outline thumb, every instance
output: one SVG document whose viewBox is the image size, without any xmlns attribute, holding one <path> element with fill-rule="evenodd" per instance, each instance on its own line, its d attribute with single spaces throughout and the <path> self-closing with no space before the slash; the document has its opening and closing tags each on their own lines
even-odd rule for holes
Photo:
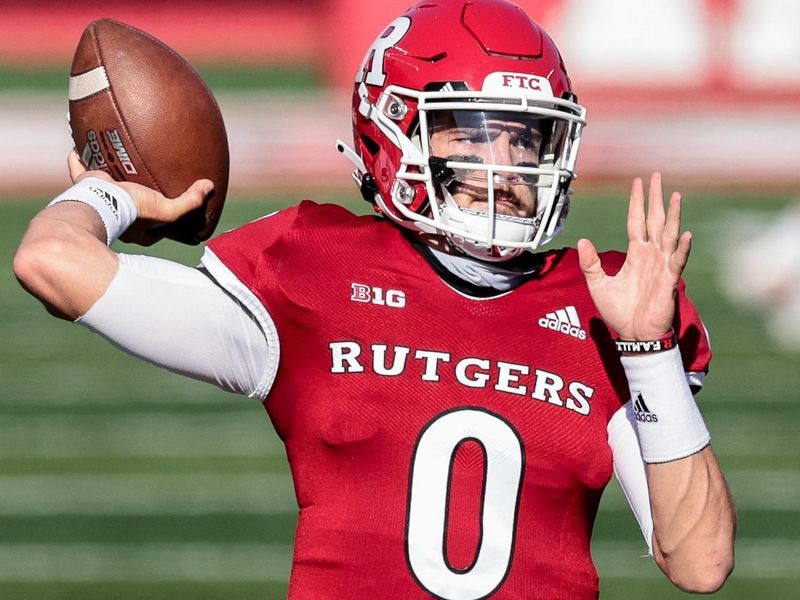
<svg viewBox="0 0 800 600">
<path fill-rule="evenodd" d="M 166 201 L 161 204 L 162 208 L 166 214 L 162 214 L 162 220 L 165 222 L 170 222 L 175 220 L 187 213 L 201 206 L 210 193 L 213 191 L 214 185 L 209 179 L 196 180 L 185 192 L 173 199 L 165 199 Z"/>
<path fill-rule="evenodd" d="M 580 267 L 588 283 L 596 283 L 606 276 L 596 249 L 592 242 L 586 239 L 580 239 L 577 245 Z"/>
<path fill-rule="evenodd" d="M 83 163 L 76 150 L 73 147 L 68 156 L 67 161 L 70 177 L 73 183 L 77 183 L 88 177 L 96 177 L 110 181 L 112 181 L 111 175 L 103 171 L 97 170 L 88 171 L 86 167 Z"/>
<path fill-rule="evenodd" d="M 181 200 L 186 202 L 195 208 L 201 205 L 204 201 L 214 190 L 214 185 L 212 181 L 207 179 L 202 179 L 194 182 L 179 198 Z"/>
<path fill-rule="evenodd" d="M 72 149 L 69 154 L 67 160 L 70 177 L 73 183 L 77 183 L 81 177 L 87 170 L 83 164 L 75 149 Z"/>
</svg>

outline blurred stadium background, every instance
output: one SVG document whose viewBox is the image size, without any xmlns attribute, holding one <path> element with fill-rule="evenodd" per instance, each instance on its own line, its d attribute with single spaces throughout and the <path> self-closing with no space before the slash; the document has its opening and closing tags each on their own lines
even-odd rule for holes
<svg viewBox="0 0 800 600">
<path fill-rule="evenodd" d="M 292 490 L 282 449 L 260 405 L 167 374 L 123 356 L 86 331 L 51 319 L 16 285 L 9 265 L 29 217 L 68 183 L 64 161 L 70 144 L 66 122 L 66 87 L 71 54 L 83 28 L 93 19 L 109 15 L 149 31 L 189 58 L 217 93 L 229 130 L 232 158 L 231 191 L 220 231 L 306 197 L 345 203 L 362 212 L 345 160 L 332 148 L 336 137 L 349 137 L 348 87 L 363 52 L 382 27 L 411 2 L 354 0 L 243 1 L 85 2 L 5 0 L 0 20 L 0 341 L 0 598 L 282 598 L 285 594 L 294 526 Z M 625 200 L 630 177 L 661 168 L 668 186 L 686 192 L 686 224 L 696 235 L 686 280 L 712 334 L 716 355 L 701 403 L 738 505 L 740 523 L 736 571 L 719 598 L 797 599 L 800 583 L 799 354 L 780 347 L 766 335 L 762 314 L 735 305 L 723 294 L 719 274 L 723 259 L 791 202 L 800 184 L 800 2 L 783 0 L 528 0 L 519 2 L 549 29 L 562 49 L 581 101 L 590 108 L 573 208 L 562 244 L 589 235 L 602 247 L 623 247 Z M 604 498 L 593 545 L 604 598 L 681 598 L 644 554 L 644 545 L 615 482 Z M 194 264 L 200 250 L 163 242 L 148 252 Z"/>
</svg>

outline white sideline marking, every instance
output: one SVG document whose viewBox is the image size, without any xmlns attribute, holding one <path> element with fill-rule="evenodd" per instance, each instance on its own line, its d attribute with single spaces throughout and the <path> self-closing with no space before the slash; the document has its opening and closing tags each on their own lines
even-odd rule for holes
<svg viewBox="0 0 800 600">
<path fill-rule="evenodd" d="M 756 539 L 738 538 L 736 544 L 736 563 L 734 577 L 759 579 L 774 578 L 796 578 L 800 559 L 800 541 L 783 539 Z M 660 578 L 664 576 L 650 557 L 646 556 L 647 549 L 644 543 L 626 542 L 597 541 L 592 544 L 592 552 L 601 580 L 605 577 L 630 578 Z"/>
<path fill-rule="evenodd" d="M 68 97 L 70 101 L 80 100 L 87 97 L 109 88 L 110 85 L 105 68 L 102 65 L 82 74 L 70 77 Z"/>
<path fill-rule="evenodd" d="M 195 543 L 125 544 L 121 543 L 51 543 L 29 544 L 0 543 L 0 581 L 125 582 L 160 581 L 201 581 L 205 582 L 262 581 L 284 581 L 288 575 L 292 552 L 291 546 L 283 544 Z M 740 539 L 737 544 L 736 577 L 741 578 L 795 578 L 800 560 L 800 541 L 772 539 Z M 664 577 L 650 558 L 642 555 L 645 545 L 627 542 L 595 542 L 592 547 L 601 578 L 659 578 Z"/>
<path fill-rule="evenodd" d="M 174 543 L 161 544 L 83 543 L 53 544 L 0 544 L 0 581 L 30 581 L 93 582 L 194 581 L 217 582 L 252 581 L 280 581 L 288 578 L 292 552 L 291 546 L 286 544 Z"/>
<path fill-rule="evenodd" d="M 790 469 L 725 468 L 725 476 L 730 486 L 735 504 L 741 510 L 800 512 L 800 472 Z M 629 511 L 628 505 L 617 484 L 613 479 L 603 499 L 602 510 Z"/>
<path fill-rule="evenodd" d="M 224 457 L 261 457 L 271 455 L 284 455 L 283 445 L 273 431 L 265 414 L 256 406 L 251 414 L 162 414 L 151 412 L 110 415 L 89 415 L 57 416 L 49 415 L 5 416 L 0 421 L 0 454 L 4 459 L 106 457 L 188 457 L 201 456 Z"/>
<path fill-rule="evenodd" d="M 290 478 L 284 475 L 268 474 L 249 475 L 191 474 L 138 475 L 124 474 L 102 475 L 52 475 L 0 476 L 0 516 L 98 515 L 123 516 L 150 515 L 203 515 L 223 513 L 252 514 L 276 514 L 295 513 L 297 509 Z"/>
<path fill-rule="evenodd" d="M 234 474 L 193 472 L 188 473 L 140 474 L 92 474 L 0 475 L 0 516 L 85 515 L 148 515 L 159 514 L 192 515 L 232 512 L 256 514 L 279 514 L 297 511 L 290 476 L 272 473 Z M 800 512 L 800 475 L 789 470 L 766 472 L 732 469 L 727 473 L 735 501 L 740 510 Z M 601 506 L 604 511 L 628 512 L 628 505 L 615 483 Z"/>
</svg>

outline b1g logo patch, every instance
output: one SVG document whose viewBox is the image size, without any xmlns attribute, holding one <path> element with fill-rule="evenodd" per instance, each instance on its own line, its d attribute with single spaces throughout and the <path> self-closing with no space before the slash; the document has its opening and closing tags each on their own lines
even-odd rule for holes
<svg viewBox="0 0 800 600">
<path fill-rule="evenodd" d="M 388 306 L 394 308 L 404 308 L 406 305 L 406 297 L 404 291 L 390 289 L 388 290 L 359 283 L 351 283 L 351 295 L 350 300 L 354 302 L 368 303 L 381 306 Z"/>
</svg>

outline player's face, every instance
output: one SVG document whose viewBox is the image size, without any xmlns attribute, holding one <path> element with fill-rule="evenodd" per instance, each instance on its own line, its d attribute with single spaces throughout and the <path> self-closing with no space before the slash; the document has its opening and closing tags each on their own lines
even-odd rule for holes
<svg viewBox="0 0 800 600">
<path fill-rule="evenodd" d="M 451 161 L 508 167 L 538 167 L 542 144 L 541 119 L 512 114 L 466 111 L 437 111 L 432 114 L 430 128 L 431 155 Z M 536 177 L 528 174 L 513 173 L 499 169 L 493 178 L 495 213 L 528 218 L 534 215 L 536 208 Z M 455 174 L 446 187 L 460 207 L 483 212 L 488 211 L 488 180 L 486 170 L 453 169 Z"/>
</svg>

